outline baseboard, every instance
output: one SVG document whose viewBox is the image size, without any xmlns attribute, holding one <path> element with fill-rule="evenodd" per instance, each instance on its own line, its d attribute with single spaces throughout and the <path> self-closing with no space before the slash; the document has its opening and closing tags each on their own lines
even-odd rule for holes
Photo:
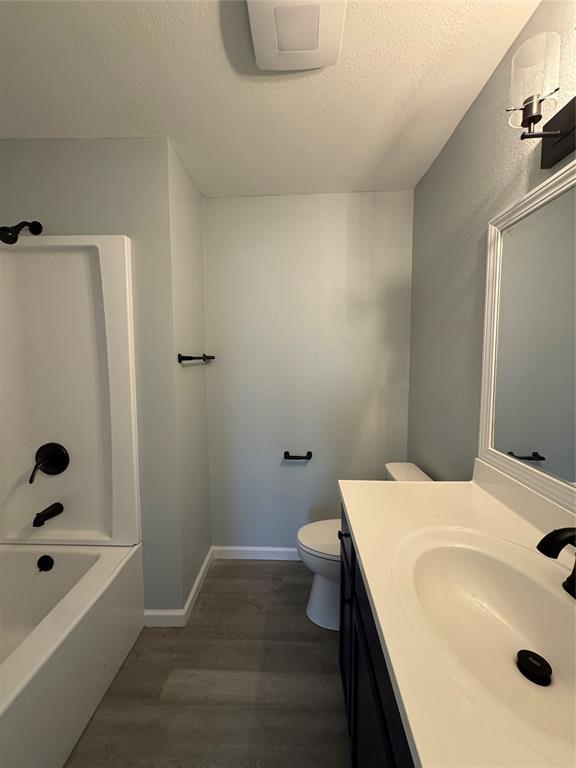
<svg viewBox="0 0 576 768">
<path fill-rule="evenodd" d="M 211 546 L 205 558 L 183 608 L 179 609 L 164 609 L 160 610 L 148 609 L 144 610 L 144 625 L 148 627 L 182 627 L 186 626 L 197 596 L 201 588 L 212 560 L 217 559 L 294 561 L 299 559 L 296 548 L 278 547 L 261 547 Z"/>
<path fill-rule="evenodd" d="M 241 546 L 213 546 L 213 559 L 220 559 L 261 560 L 275 560 L 290 561 L 299 560 L 296 548 L 280 547 L 263 547 Z"/>
<path fill-rule="evenodd" d="M 182 627 L 186 626 L 197 596 L 201 588 L 214 555 L 214 547 L 210 547 L 200 569 L 183 608 L 179 609 L 165 609 L 161 610 L 147 609 L 144 612 L 144 625 L 148 627 Z"/>
</svg>

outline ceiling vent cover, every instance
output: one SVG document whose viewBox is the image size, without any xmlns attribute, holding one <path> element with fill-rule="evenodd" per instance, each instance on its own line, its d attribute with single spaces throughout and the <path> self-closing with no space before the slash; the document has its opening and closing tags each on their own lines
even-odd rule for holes
<svg viewBox="0 0 576 768">
<path fill-rule="evenodd" d="M 307 2 L 303 0 L 247 0 L 253 44 L 257 66 L 264 70 L 300 70 L 320 68 L 336 63 L 339 56 L 342 38 L 346 6 L 346 0 L 320 0 L 316 2 Z"/>
</svg>

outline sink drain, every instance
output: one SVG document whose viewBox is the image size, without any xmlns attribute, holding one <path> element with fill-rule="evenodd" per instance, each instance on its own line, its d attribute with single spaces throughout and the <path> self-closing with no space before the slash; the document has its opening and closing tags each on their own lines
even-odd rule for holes
<svg viewBox="0 0 576 768">
<path fill-rule="evenodd" d="M 551 684 L 552 678 L 552 668 L 546 659 L 535 652 L 530 650 L 519 650 L 517 654 L 516 663 L 519 670 L 527 679 L 536 684 L 542 686 L 547 686 Z"/>
</svg>

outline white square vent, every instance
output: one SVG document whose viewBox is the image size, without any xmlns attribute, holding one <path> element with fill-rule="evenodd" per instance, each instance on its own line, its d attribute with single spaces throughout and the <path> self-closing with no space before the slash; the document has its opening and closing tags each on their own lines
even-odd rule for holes
<svg viewBox="0 0 576 768">
<path fill-rule="evenodd" d="M 321 68 L 337 62 L 340 52 L 346 7 L 346 0 L 318 0 L 318 2 L 303 2 L 303 0 L 247 0 L 252 39 L 257 66 L 264 70 L 299 70 Z"/>
</svg>

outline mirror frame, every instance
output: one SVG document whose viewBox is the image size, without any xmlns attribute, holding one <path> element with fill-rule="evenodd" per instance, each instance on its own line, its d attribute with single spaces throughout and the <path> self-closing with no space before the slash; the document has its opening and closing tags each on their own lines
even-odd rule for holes
<svg viewBox="0 0 576 768">
<path fill-rule="evenodd" d="M 488 227 L 488 243 L 483 353 L 479 453 L 480 459 L 518 481 L 571 511 L 576 509 L 576 484 L 547 474 L 536 468 L 504 454 L 493 447 L 495 411 L 495 390 L 498 338 L 499 306 L 503 235 L 505 229 L 518 222 L 576 185 L 576 159 L 567 165 L 490 221 Z"/>
</svg>

